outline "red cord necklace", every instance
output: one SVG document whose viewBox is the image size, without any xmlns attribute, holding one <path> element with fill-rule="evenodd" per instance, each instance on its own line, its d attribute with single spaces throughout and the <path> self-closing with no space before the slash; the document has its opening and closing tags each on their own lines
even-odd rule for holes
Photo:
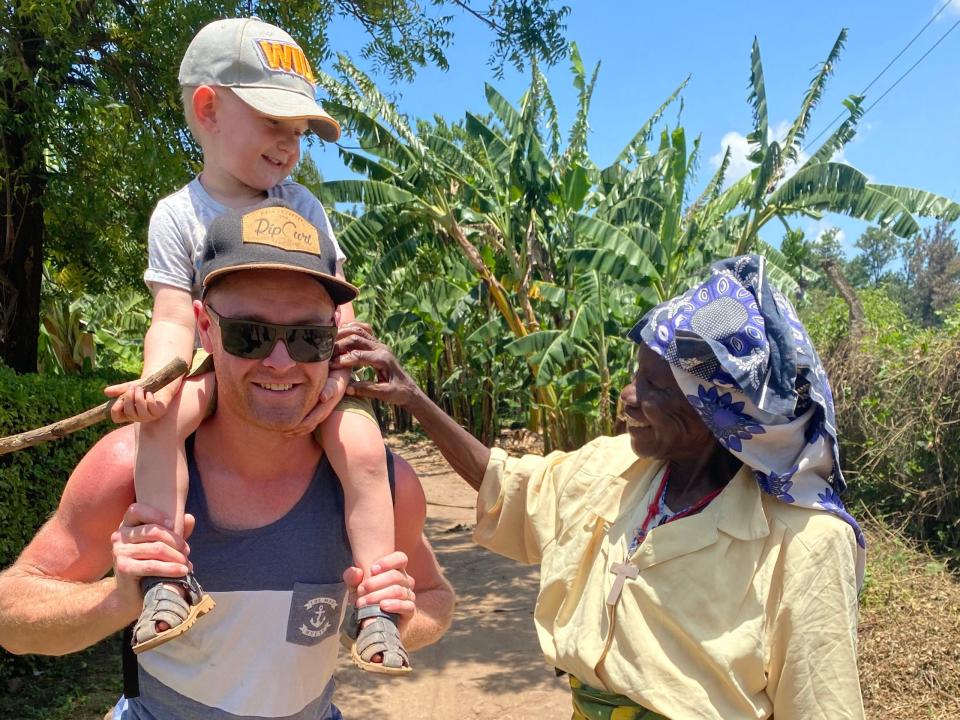
<svg viewBox="0 0 960 720">
<path fill-rule="evenodd" d="M 630 547 L 631 551 L 641 544 L 650 530 L 650 525 L 657 516 L 664 516 L 658 526 L 663 525 L 699 512 L 721 493 L 723 488 L 717 488 L 695 503 L 675 513 L 670 512 L 666 507 L 665 499 L 668 482 L 672 468 L 669 464 L 664 472 L 657 492 L 648 507 L 646 516 L 642 524 L 635 534 Z"/>
</svg>

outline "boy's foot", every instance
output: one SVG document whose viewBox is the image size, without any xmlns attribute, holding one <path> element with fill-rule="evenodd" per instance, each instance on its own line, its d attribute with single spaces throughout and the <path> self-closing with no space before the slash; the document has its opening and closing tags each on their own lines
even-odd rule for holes
<svg viewBox="0 0 960 720">
<path fill-rule="evenodd" d="M 138 654 L 156 647 L 185 633 L 196 623 L 197 619 L 214 608 L 216 604 L 211 597 L 205 594 L 196 579 L 191 574 L 183 578 L 164 578 L 156 577 L 144 578 L 141 583 L 144 589 L 144 599 L 143 610 L 133 630 L 133 651 Z"/>
<path fill-rule="evenodd" d="M 412 669 L 407 652 L 402 643 L 396 623 L 396 616 L 382 611 L 377 603 L 357 610 L 355 620 L 347 622 L 353 626 L 349 628 L 348 637 L 354 638 L 350 646 L 353 662 L 364 671 L 382 674 L 403 675 L 410 673 Z"/>
</svg>

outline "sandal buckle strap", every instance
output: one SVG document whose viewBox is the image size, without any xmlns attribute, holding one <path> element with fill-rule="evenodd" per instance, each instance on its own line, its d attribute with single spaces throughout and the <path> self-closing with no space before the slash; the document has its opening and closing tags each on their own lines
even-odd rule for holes
<svg viewBox="0 0 960 720">
<path fill-rule="evenodd" d="M 191 605 L 195 605 L 202 600 L 204 593 L 202 588 L 193 573 L 189 573 L 185 576 L 181 577 L 171 577 L 149 576 L 142 577 L 140 581 L 141 589 L 145 593 L 152 587 L 161 583 L 171 583 L 178 584 L 185 588 L 189 596 L 189 601 Z"/>
<path fill-rule="evenodd" d="M 375 603 L 356 610 L 356 618 L 358 622 L 370 618 L 384 618 L 390 620 L 396 624 L 399 617 L 398 615 L 386 612 L 381 609 L 379 604 Z"/>
</svg>

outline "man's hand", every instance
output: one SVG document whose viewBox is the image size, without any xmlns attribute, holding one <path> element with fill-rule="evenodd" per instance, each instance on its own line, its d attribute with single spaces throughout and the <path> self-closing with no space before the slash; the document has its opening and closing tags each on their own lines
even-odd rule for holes
<svg viewBox="0 0 960 720">
<path fill-rule="evenodd" d="M 406 553 L 395 551 L 373 564 L 370 578 L 364 583 L 361 568 L 350 567 L 342 575 L 351 595 L 355 595 L 354 604 L 358 609 L 378 602 L 383 611 L 400 615 L 399 624 L 401 632 L 416 611 L 414 587 L 414 579 L 406 573 L 408 559 Z"/>
<path fill-rule="evenodd" d="M 147 392 L 135 381 L 115 385 L 105 388 L 104 393 L 110 398 L 118 398 L 111 408 L 111 419 L 118 424 L 130 422 L 149 422 L 158 419 L 164 415 L 181 385 L 182 379 L 173 381 L 154 393 Z"/>
<path fill-rule="evenodd" d="M 114 573 L 117 589 L 125 607 L 131 607 L 133 618 L 139 613 L 142 602 L 142 594 L 139 581 L 144 576 L 182 577 L 192 570 L 192 563 L 188 560 L 189 547 L 184 539 L 192 532 L 195 522 L 194 516 L 188 514 L 184 516 L 184 538 L 172 530 L 172 520 L 164 517 L 157 509 L 141 503 L 134 503 L 127 509 L 120 526 L 111 536 Z"/>
<path fill-rule="evenodd" d="M 376 399 L 399 406 L 406 407 L 411 403 L 418 389 L 416 385 L 402 367 L 389 348 L 378 340 L 373 334 L 370 326 L 364 323 L 352 322 L 340 328 L 331 368 L 352 368 L 362 366 L 372 367 L 376 372 L 378 381 L 363 381 L 352 383 L 347 389 L 347 394 Z"/>
</svg>

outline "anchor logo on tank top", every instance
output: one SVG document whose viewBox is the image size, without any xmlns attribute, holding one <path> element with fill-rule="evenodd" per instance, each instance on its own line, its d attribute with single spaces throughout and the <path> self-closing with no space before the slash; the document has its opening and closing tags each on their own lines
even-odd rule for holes
<svg viewBox="0 0 960 720">
<path fill-rule="evenodd" d="M 316 638 L 328 635 L 337 614 L 338 604 L 335 599 L 327 597 L 315 597 L 304 603 L 304 607 L 311 615 L 308 621 L 300 626 L 299 630 L 305 637 Z"/>
<path fill-rule="evenodd" d="M 329 584 L 299 583 L 294 584 L 286 630 L 286 642 L 307 647 L 318 645 L 339 633 L 343 610 L 347 597 L 347 588 L 342 582 Z"/>
</svg>

